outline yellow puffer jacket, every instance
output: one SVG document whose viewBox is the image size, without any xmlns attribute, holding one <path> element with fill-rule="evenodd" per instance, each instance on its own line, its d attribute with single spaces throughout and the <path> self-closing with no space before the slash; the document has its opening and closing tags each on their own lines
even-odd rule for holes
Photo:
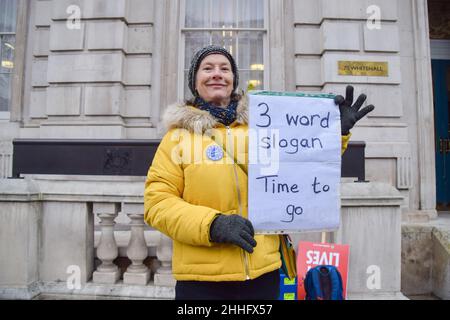
<svg viewBox="0 0 450 320">
<path fill-rule="evenodd" d="M 190 106 L 177 104 L 167 108 L 163 120 L 169 130 L 162 139 L 154 158 L 146 179 L 144 197 L 145 214 L 144 218 L 147 223 L 173 239 L 173 249 L 172 266 L 175 279 L 180 280 L 215 281 L 239 281 L 256 278 L 263 274 L 278 269 L 281 265 L 278 236 L 255 235 L 257 245 L 251 255 L 236 245 L 212 243 L 209 238 L 209 227 L 217 214 L 240 214 L 247 219 L 248 209 L 247 195 L 248 139 L 248 109 L 247 98 L 242 98 L 237 108 L 237 119 L 228 128 L 218 122 L 209 113 Z M 220 160 L 211 161 L 207 154 L 211 145 L 218 145 L 225 150 Z M 349 136 L 343 138 L 343 150 L 345 150 Z"/>
</svg>

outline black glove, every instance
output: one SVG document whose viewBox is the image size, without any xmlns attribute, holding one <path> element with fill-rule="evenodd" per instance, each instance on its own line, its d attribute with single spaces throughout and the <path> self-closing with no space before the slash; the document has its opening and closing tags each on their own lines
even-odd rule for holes
<svg viewBox="0 0 450 320">
<path fill-rule="evenodd" d="M 252 225 L 250 221 L 240 216 L 235 214 L 231 215 L 226 215 L 220 214 L 212 223 L 210 229 L 210 237 L 211 241 L 219 243 L 229 243 L 234 244 L 242 248 L 251 254 L 253 252 L 253 248 L 257 244 L 253 237 L 254 237 L 254 230 Z"/>
<path fill-rule="evenodd" d="M 340 112 L 341 118 L 341 135 L 348 135 L 351 128 L 353 128 L 354 124 L 375 108 L 373 105 L 367 106 L 360 110 L 359 110 L 366 99 L 367 98 L 365 94 L 361 94 L 358 98 L 352 107 L 353 99 L 353 94 L 354 90 L 353 86 L 348 85 L 346 88 L 346 98 L 340 95 L 336 96 L 334 99 L 335 104 L 339 105 Z"/>
</svg>

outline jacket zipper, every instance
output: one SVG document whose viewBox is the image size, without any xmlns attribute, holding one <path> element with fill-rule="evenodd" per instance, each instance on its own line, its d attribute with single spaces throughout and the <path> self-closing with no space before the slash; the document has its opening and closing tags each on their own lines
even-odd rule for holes
<svg viewBox="0 0 450 320">
<path fill-rule="evenodd" d="M 233 157 L 229 154 L 233 162 L 233 166 L 236 184 L 237 193 L 238 199 L 239 215 L 243 217 L 241 198 L 241 194 L 239 185 L 239 181 L 236 166 L 236 164 Z M 245 270 L 246 280 L 250 280 L 249 273 L 248 262 L 248 258 L 247 254 L 244 249 L 241 249 L 241 253 L 243 254 L 244 264 Z M 227 130 L 228 141 L 231 141 L 230 146 L 231 144 L 233 155 L 234 153 L 234 147 L 232 143 L 233 142 L 231 134 L 231 130 L 229 126 L 226 126 Z"/>
</svg>

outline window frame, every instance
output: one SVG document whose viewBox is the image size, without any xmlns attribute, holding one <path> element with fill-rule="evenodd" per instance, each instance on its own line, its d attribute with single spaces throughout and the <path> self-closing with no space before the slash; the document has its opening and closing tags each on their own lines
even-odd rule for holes
<svg viewBox="0 0 450 320">
<path fill-rule="evenodd" d="M 10 118 L 12 103 L 12 86 L 14 75 L 15 69 L 13 66 L 13 70 L 10 74 L 9 72 L 10 78 L 10 87 L 11 85 L 10 92 L 10 99 L 8 109 L 9 107 L 9 111 L 0 111 L 0 120 L 9 120 Z M 15 33 L 7 32 L 1 32 L 0 30 L 0 38 L 4 35 L 16 35 Z"/>
<path fill-rule="evenodd" d="M 269 69 L 267 66 L 269 59 L 269 32 L 268 28 L 269 24 L 269 0 L 263 0 L 264 9 L 264 24 L 262 28 L 238 28 L 240 27 L 232 28 L 193 28 L 185 26 L 186 8 L 186 0 L 180 0 L 179 33 L 179 43 L 178 66 L 177 98 L 180 102 L 185 100 L 184 94 L 185 82 L 184 84 L 185 60 L 185 33 L 192 31 L 204 32 L 225 31 L 223 32 L 231 31 L 239 33 L 240 32 L 262 32 L 263 36 L 263 62 L 264 66 L 263 77 L 264 84 L 262 89 L 267 90 L 269 78 Z"/>
<path fill-rule="evenodd" d="M 11 75 L 10 82 L 11 89 L 10 94 L 10 100 L 9 111 L 0 111 L 0 121 L 9 120 L 10 120 L 11 116 L 11 112 L 13 105 L 13 90 L 14 80 L 16 77 L 17 68 L 16 65 L 17 58 L 16 57 L 17 55 L 15 50 L 13 60 L 14 65 L 13 66 L 13 71 L 9 74 Z M 14 35 L 15 48 L 17 47 L 17 42 L 18 38 L 17 33 L 19 26 L 19 16 L 21 8 L 23 7 L 21 1 L 18 1 L 16 9 L 16 21 L 15 32 L 2 32 L 0 29 L 0 37 L 4 36 L 5 35 Z"/>
</svg>

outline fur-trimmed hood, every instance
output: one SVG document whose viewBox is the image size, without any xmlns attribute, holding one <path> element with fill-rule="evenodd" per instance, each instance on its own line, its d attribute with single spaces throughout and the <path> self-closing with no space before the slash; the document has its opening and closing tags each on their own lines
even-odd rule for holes
<svg viewBox="0 0 450 320">
<path fill-rule="evenodd" d="M 192 106 L 187 105 L 185 104 L 177 103 L 168 106 L 164 112 L 162 119 L 163 126 L 166 131 L 176 128 L 181 128 L 189 130 L 191 132 L 199 132 L 203 133 L 207 130 L 215 127 L 220 124 L 208 111 L 201 110 Z M 237 113 L 236 122 L 243 125 L 248 124 L 248 98 L 244 94 L 238 104 L 236 111 Z"/>
</svg>

